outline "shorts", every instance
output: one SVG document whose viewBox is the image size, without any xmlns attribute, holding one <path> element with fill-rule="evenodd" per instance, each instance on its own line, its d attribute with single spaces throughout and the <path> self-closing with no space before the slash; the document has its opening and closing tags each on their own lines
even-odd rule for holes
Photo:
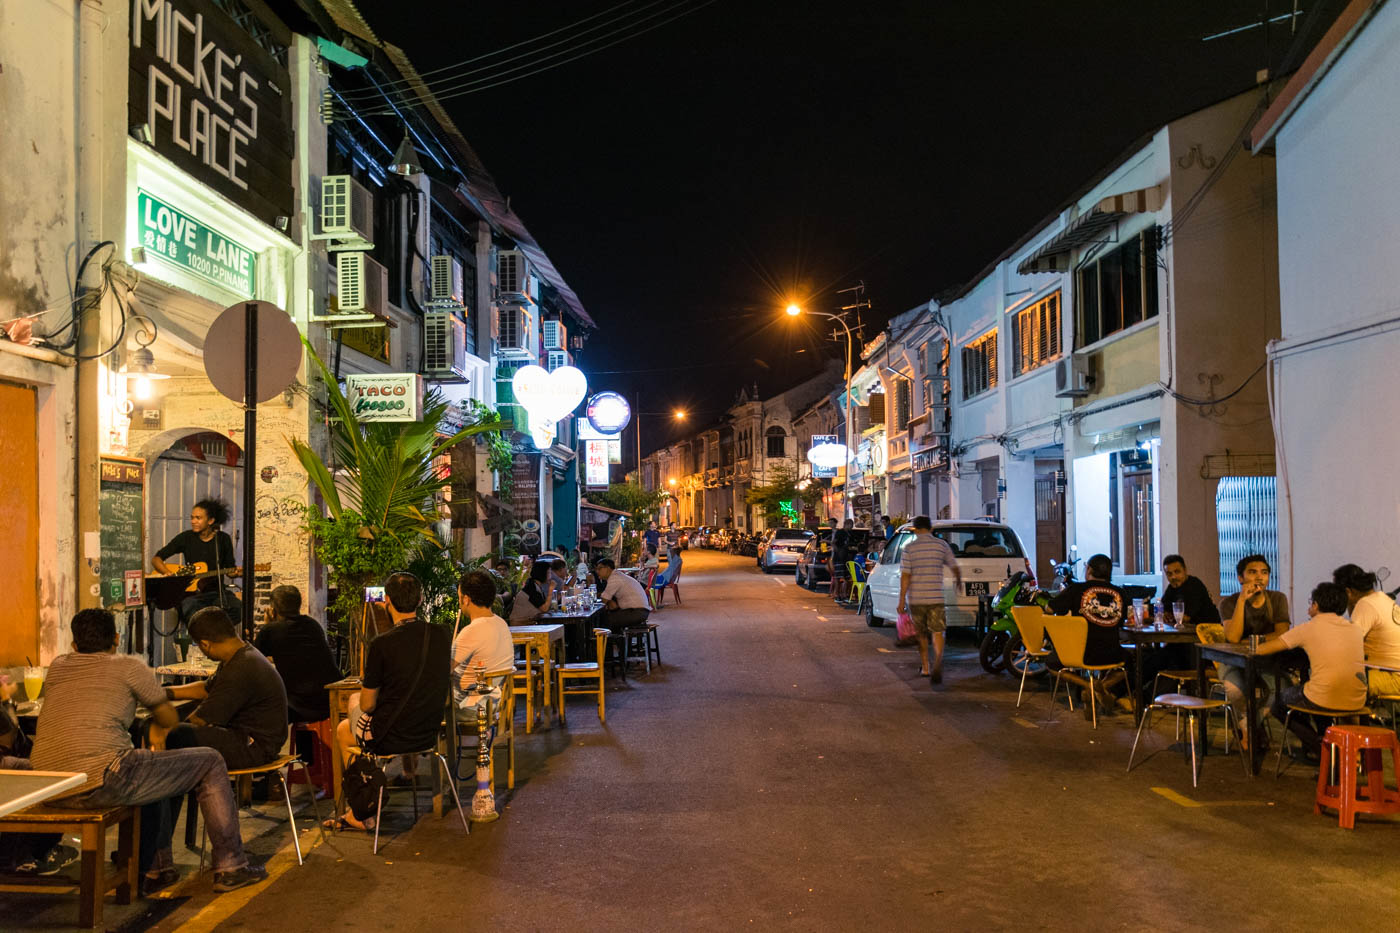
<svg viewBox="0 0 1400 933">
<path fill-rule="evenodd" d="M 911 605 L 908 610 L 917 634 L 926 638 L 933 634 L 943 634 L 946 629 L 946 617 L 944 604 L 934 604 L 930 605 Z"/>
<path fill-rule="evenodd" d="M 372 717 L 360 708 L 358 692 L 351 699 L 348 706 L 347 715 L 350 725 L 351 734 L 361 749 L 365 748 L 368 743 L 372 742 Z"/>
</svg>

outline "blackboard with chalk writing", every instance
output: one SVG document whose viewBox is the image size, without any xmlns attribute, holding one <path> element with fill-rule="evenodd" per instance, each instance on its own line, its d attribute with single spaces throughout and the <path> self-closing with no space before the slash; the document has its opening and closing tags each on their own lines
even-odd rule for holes
<svg viewBox="0 0 1400 933">
<path fill-rule="evenodd" d="M 100 555 L 99 576 L 101 604 L 107 609 L 120 610 L 127 606 L 126 579 L 128 570 L 139 572 L 143 569 L 144 461 L 103 456 L 100 461 L 99 512 L 100 530 Z"/>
</svg>

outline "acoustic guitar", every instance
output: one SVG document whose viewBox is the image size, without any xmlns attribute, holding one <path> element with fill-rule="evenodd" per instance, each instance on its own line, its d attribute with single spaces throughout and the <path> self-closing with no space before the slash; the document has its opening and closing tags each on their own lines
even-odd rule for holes
<svg viewBox="0 0 1400 933">
<path fill-rule="evenodd" d="M 157 609 L 166 610 L 176 608 L 187 595 L 199 592 L 200 580 L 220 576 L 243 576 L 242 568 L 237 567 L 211 571 L 205 562 L 196 562 L 186 565 L 172 565 L 174 572 L 170 574 L 149 574 L 145 577 L 147 601 L 155 605 Z M 254 567 L 254 573 L 271 571 L 271 564 L 259 564 Z"/>
</svg>

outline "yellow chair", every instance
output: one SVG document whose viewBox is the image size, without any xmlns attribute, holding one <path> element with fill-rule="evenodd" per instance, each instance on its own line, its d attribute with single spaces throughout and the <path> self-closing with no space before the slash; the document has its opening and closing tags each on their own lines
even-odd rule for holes
<svg viewBox="0 0 1400 933">
<path fill-rule="evenodd" d="M 848 577 L 850 581 L 850 590 L 847 601 L 857 607 L 861 606 L 863 593 L 866 586 L 864 570 L 859 570 L 855 561 L 847 561 L 847 567 Z"/>
<path fill-rule="evenodd" d="M 1088 622 L 1081 616 L 1057 616 L 1045 615 L 1042 620 L 1062 667 L 1057 673 L 1051 699 L 1052 709 L 1059 685 L 1066 670 L 1084 671 L 1092 684 L 1089 690 L 1093 728 L 1097 729 L 1097 708 L 1095 692 L 1092 688 L 1093 674 L 1126 669 L 1123 661 L 1102 665 L 1089 665 L 1084 662 L 1084 652 L 1087 644 Z"/>
<path fill-rule="evenodd" d="M 513 668 L 484 672 L 483 676 L 489 684 L 500 684 L 502 697 L 500 702 L 492 704 L 494 711 L 488 708 L 488 720 L 495 730 L 492 743 L 493 763 L 497 760 L 494 750 L 503 745 L 507 750 L 506 789 L 513 789 L 515 764 L 515 735 L 514 720 L 515 692 L 513 688 L 513 679 L 517 671 Z M 469 740 L 472 751 L 471 759 L 473 763 L 477 736 L 477 724 L 472 710 L 461 707 L 453 702 L 453 720 L 458 759 L 457 770 L 460 781 L 462 744 L 464 739 Z"/>
<path fill-rule="evenodd" d="M 1022 667 L 1022 674 L 1016 707 L 1020 707 L 1029 668 L 1032 663 L 1043 660 L 1052 654 L 1052 650 L 1044 647 L 1045 627 L 1043 609 L 1039 606 L 1012 606 L 1011 612 L 1025 650 L 1025 657 Z"/>
<path fill-rule="evenodd" d="M 556 667 L 560 722 L 565 722 L 565 709 L 566 685 L 575 684 L 567 691 L 567 695 L 586 694 L 596 694 L 600 722 L 605 722 L 605 682 L 603 661 L 606 655 L 608 637 L 613 633 L 607 628 L 594 628 L 593 633 L 596 643 L 596 660 L 591 662 L 567 663 Z M 580 686 L 574 682 L 584 682 Z M 591 687 L 588 682 L 597 685 Z"/>
<path fill-rule="evenodd" d="M 542 677 L 543 665 L 532 642 L 527 642 L 521 646 L 524 651 L 524 658 L 516 661 L 511 686 L 514 697 L 525 696 L 526 732 L 531 733 L 537 717 L 536 700 L 538 695 L 541 706 L 543 703 Z"/>
</svg>

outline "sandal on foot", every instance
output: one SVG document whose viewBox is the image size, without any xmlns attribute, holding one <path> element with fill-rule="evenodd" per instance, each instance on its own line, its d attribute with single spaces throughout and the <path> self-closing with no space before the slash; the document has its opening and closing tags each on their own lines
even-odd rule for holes
<svg viewBox="0 0 1400 933">
<path fill-rule="evenodd" d="M 373 818 L 362 825 L 358 826 L 351 822 L 342 815 L 323 820 L 322 827 L 333 832 L 349 831 L 358 832 L 373 832 L 375 827 Z"/>
</svg>

